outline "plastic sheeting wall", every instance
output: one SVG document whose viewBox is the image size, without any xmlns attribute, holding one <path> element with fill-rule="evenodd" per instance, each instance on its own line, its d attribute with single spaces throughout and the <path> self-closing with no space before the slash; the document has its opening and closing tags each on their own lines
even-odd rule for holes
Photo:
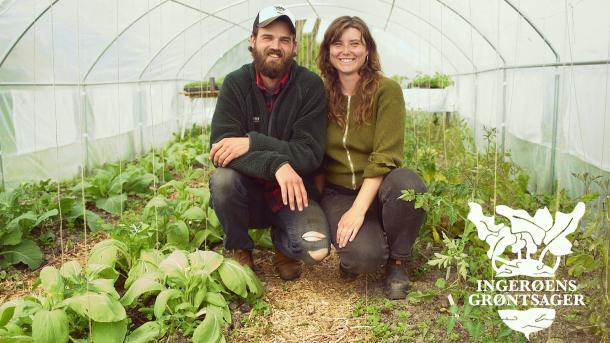
<svg viewBox="0 0 610 343">
<path fill-rule="evenodd" d="M 9 184 L 28 179 L 71 177 L 82 167 L 134 156 L 164 142 L 189 122 L 205 122 L 213 106 L 211 102 L 191 101 L 178 93 L 188 80 L 198 80 L 239 63 L 239 59 L 229 61 L 226 52 L 238 48 L 250 31 L 252 22 L 259 9 L 277 2 L 269 0 L 232 0 L 224 2 L 204 0 L 0 0 L 0 155 L 2 179 Z M 529 170 L 534 188 L 549 190 L 553 177 L 559 177 L 563 186 L 571 186 L 570 172 L 591 170 L 597 173 L 610 171 L 608 136 L 608 62 L 610 55 L 610 2 L 603 0 L 363 0 L 311 1 L 285 0 L 284 4 L 300 19 L 322 18 L 320 35 L 331 20 L 340 15 L 359 15 L 370 25 L 379 43 L 382 62 L 387 72 L 410 76 L 418 72 L 431 73 L 436 71 L 456 75 L 456 92 L 460 112 L 472 126 L 478 142 L 482 142 L 483 126 L 497 126 L 501 142 L 513 151 L 513 159 Z"/>
<path fill-rule="evenodd" d="M 503 102 L 504 83 L 502 70 L 459 77 L 457 83 L 459 89 L 460 113 L 473 128 L 478 146 L 484 145 L 484 128 L 498 128 L 497 143 L 510 150 L 512 159 L 527 170 L 533 187 L 541 191 L 551 190 L 555 179 L 559 179 L 560 186 L 576 192 L 582 185 L 571 174 L 588 172 L 594 175 L 610 176 L 610 126 L 608 74 L 610 66 L 606 65 L 593 66 L 532 68 L 506 71 L 506 96 Z M 558 102 L 555 104 L 555 76 L 558 80 Z M 558 113 L 555 119 L 555 105 Z M 503 113 L 503 104 L 507 107 Z"/>
</svg>

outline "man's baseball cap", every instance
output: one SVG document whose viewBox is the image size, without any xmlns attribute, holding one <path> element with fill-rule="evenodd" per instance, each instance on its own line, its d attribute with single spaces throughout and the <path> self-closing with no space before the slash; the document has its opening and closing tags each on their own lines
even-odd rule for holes
<svg viewBox="0 0 610 343">
<path fill-rule="evenodd" d="M 253 32 L 257 29 L 255 28 L 265 27 L 280 17 L 285 16 L 290 24 L 290 29 L 292 33 L 296 33 L 294 16 L 285 6 L 279 5 L 274 5 L 261 9 L 258 14 L 254 22 L 253 27 Z"/>
</svg>

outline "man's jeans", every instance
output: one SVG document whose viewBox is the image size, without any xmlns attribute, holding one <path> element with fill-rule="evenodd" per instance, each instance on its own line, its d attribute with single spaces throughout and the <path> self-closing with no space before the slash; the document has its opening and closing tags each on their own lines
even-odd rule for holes
<svg viewBox="0 0 610 343">
<path fill-rule="evenodd" d="M 217 168 L 211 177 L 210 186 L 212 205 L 222 226 L 225 233 L 224 245 L 226 249 L 243 249 L 250 250 L 254 249 L 254 244 L 248 233 L 248 228 L 262 228 L 272 226 L 272 240 L 275 247 L 286 256 L 312 264 L 321 260 L 328 254 L 330 247 L 329 230 L 325 215 L 318 203 L 312 199 L 308 199 L 308 207 L 304 207 L 302 212 L 296 210 L 292 211 L 287 205 L 275 214 L 271 211 L 264 198 L 262 186 L 251 177 L 242 174 L 230 168 Z"/>
<path fill-rule="evenodd" d="M 332 242 L 338 253 L 342 267 L 346 270 L 355 274 L 372 272 L 382 267 L 387 263 L 388 257 L 395 259 L 403 260 L 410 255 L 411 247 L 417 237 L 424 220 L 425 214 L 423 209 L 414 209 L 414 201 L 408 202 L 398 199 L 401 194 L 401 190 L 413 189 L 418 193 L 426 192 L 426 188 L 419 176 L 412 171 L 402 168 L 396 168 L 386 175 L 373 202 L 366 213 L 363 224 L 353 241 L 348 243 L 345 247 L 339 249 L 336 241 L 337 225 L 343 215 L 352 205 L 358 192 L 336 186 L 327 185 L 324 190 L 322 205 L 330 226 Z"/>
</svg>

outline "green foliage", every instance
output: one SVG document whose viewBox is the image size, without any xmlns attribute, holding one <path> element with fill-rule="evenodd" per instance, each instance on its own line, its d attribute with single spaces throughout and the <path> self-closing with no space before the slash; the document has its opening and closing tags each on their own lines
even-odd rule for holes
<svg viewBox="0 0 610 343">
<path fill-rule="evenodd" d="M 222 85 L 224 81 L 224 77 L 219 77 L 214 79 L 214 85 L 213 87 L 209 80 L 192 82 L 185 85 L 184 85 L 183 89 L 186 91 L 190 91 L 211 90 L 219 90 Z"/>
<path fill-rule="evenodd" d="M 609 328 L 606 320 L 609 307 L 608 287 L 610 283 L 608 256 L 610 237 L 608 208 L 610 204 L 609 181 L 586 173 L 573 175 L 583 183 L 584 194 L 571 199 L 564 190 L 551 194 L 533 194 L 528 189 L 528 179 L 524 172 L 512 162 L 510 153 L 501 151 L 497 143 L 496 129 L 486 129 L 484 134 L 485 144 L 479 149 L 474 147 L 472 135 L 464 123 L 454 119 L 449 126 L 441 125 L 427 114 L 421 115 L 414 114 L 407 117 L 405 152 L 406 167 L 416 171 L 424 180 L 429 191 L 420 195 L 411 190 L 403 190 L 401 198 L 406 201 L 415 201 L 415 208 L 423 208 L 426 212 L 426 219 L 417 246 L 422 247 L 422 241 L 434 246 L 433 256 L 426 256 L 428 263 L 446 269 L 447 273 L 445 283 L 449 282 L 450 268 L 457 268 L 459 277 L 457 281 L 464 280 L 470 285 L 457 290 L 458 294 L 465 295 L 467 289 L 474 286 L 479 279 L 493 279 L 493 272 L 486 254 L 487 246 L 477 236 L 472 226 L 464 217 L 469 211 L 468 202 L 474 201 L 485 207 L 485 212 L 493 213 L 496 204 L 505 204 L 513 208 L 523 209 L 531 213 L 540 208 L 548 207 L 551 213 L 556 211 L 571 212 L 578 201 L 586 202 L 587 211 L 580 224 L 585 228 L 571 234 L 570 239 L 573 243 L 573 253 L 565 259 L 568 274 L 578 279 L 580 289 L 589 294 L 587 315 L 591 330 L 602 337 L 606 336 Z M 488 332 L 502 332 L 503 324 L 491 322 L 496 327 L 481 329 L 472 322 L 461 322 L 473 341 L 491 341 Z M 598 194 L 593 188 L 601 190 Z M 605 193 L 605 199 L 599 196 Z"/>
<path fill-rule="evenodd" d="M 436 72 L 434 75 L 422 74 L 417 75 L 410 83 L 408 87 L 411 88 L 426 88 L 439 89 L 446 88 L 454 84 L 453 80 L 447 75 Z"/>
<path fill-rule="evenodd" d="M 140 312 L 152 314 L 158 327 L 165 328 L 158 333 L 180 329 L 183 334 L 192 337 L 194 342 L 224 341 L 223 330 L 225 323 L 230 323 L 231 317 L 228 305 L 230 300 L 236 295 L 243 298 L 256 299 L 262 295 L 262 285 L 250 269 L 211 251 L 197 251 L 190 253 L 180 250 L 176 250 L 170 254 L 160 259 L 150 259 L 151 255 L 162 256 L 159 251 L 149 251 L 138 261 L 146 264 L 146 268 L 134 268 L 129 272 L 128 289 L 120 301 L 127 307 L 139 308 Z M 146 300 L 151 297 L 155 300 Z M 199 321 L 203 315 L 203 321 Z"/>
<path fill-rule="evenodd" d="M 150 192 L 150 186 L 156 176 L 147 172 L 144 168 L 130 164 L 125 165 L 121 164 L 108 164 L 101 168 L 95 169 L 92 176 L 86 178 L 83 183 L 78 184 L 72 188 L 72 192 L 76 195 L 80 195 L 84 188 L 85 199 L 95 202 L 95 206 L 99 209 L 115 215 L 119 215 L 124 211 L 129 194 L 146 194 Z"/>
<path fill-rule="evenodd" d="M 77 261 L 71 261 L 64 264 L 60 270 L 53 267 L 44 267 L 40 273 L 40 284 L 42 291 L 41 295 L 26 296 L 15 301 L 6 303 L 0 306 L 0 338 L 9 339 L 18 339 L 30 336 L 36 341 L 45 342 L 68 342 L 69 338 L 86 337 L 89 331 L 89 322 L 93 323 L 92 332 L 92 337 L 105 336 L 110 324 L 125 326 L 125 330 L 121 331 L 112 330 L 117 342 L 122 342 L 126 331 L 126 311 L 119 301 L 119 295 L 113 286 L 117 275 L 111 266 L 95 264 L 91 260 L 88 268 L 84 270 Z"/>
<path fill-rule="evenodd" d="M 319 69 L 316 62 L 316 57 L 319 54 L 320 44 L 316 41 L 311 32 L 304 32 L 301 36 L 301 40 L 298 44 L 298 49 L 296 59 L 297 63 L 302 66 L 319 75 L 320 73 Z"/>
<path fill-rule="evenodd" d="M 31 234 L 32 230 L 57 216 L 59 212 L 55 204 L 49 181 L 45 181 L 37 184 L 23 184 L 13 190 L 0 193 L 0 267 L 23 263 L 32 269 L 37 268 L 42 262 L 42 252 Z"/>
</svg>

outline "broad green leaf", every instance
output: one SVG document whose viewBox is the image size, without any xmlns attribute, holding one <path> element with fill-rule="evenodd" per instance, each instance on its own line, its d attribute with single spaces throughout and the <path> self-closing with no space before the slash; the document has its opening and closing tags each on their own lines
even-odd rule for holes
<svg viewBox="0 0 610 343">
<path fill-rule="evenodd" d="M 165 257 L 163 253 L 160 251 L 156 249 L 144 249 L 146 250 L 141 250 L 139 260 L 140 260 L 151 263 L 155 266 L 158 266 L 162 261 Z"/>
<path fill-rule="evenodd" d="M 116 280 L 120 274 L 113 268 L 114 267 L 103 264 L 89 263 L 87 266 L 87 270 L 86 274 L 88 279 L 95 279 L 99 278 Z"/>
<path fill-rule="evenodd" d="M 209 189 L 205 188 L 186 188 L 186 191 L 191 194 L 195 195 L 196 197 L 200 198 L 199 200 L 204 204 L 208 204 L 210 196 L 210 192 Z"/>
<path fill-rule="evenodd" d="M 127 281 L 126 279 L 124 287 L 128 288 L 132 285 L 134 281 L 146 274 L 153 275 L 158 275 L 157 279 L 162 279 L 162 274 L 159 269 L 156 265 L 147 261 L 140 259 L 129 271 Z"/>
<path fill-rule="evenodd" d="M 152 342 L 161 337 L 164 336 L 166 330 L 161 322 L 147 322 L 143 324 L 128 335 L 124 343 L 143 343 Z"/>
<path fill-rule="evenodd" d="M 27 265 L 31 269 L 35 269 L 39 267 L 42 262 L 43 256 L 42 252 L 36 243 L 30 240 L 23 240 L 17 245 L 10 246 L 6 246 L 2 249 L 0 249 L 0 257 L 3 257 L 9 265 L 13 265 L 19 263 L 23 263 Z"/>
<path fill-rule="evenodd" d="M 253 294 L 257 296 L 259 296 L 263 294 L 264 288 L 262 284 L 254 272 L 249 268 L 243 268 L 244 272 L 246 275 L 246 283 L 249 291 Z"/>
<path fill-rule="evenodd" d="M 158 208 L 167 207 L 168 205 L 167 200 L 165 197 L 161 196 L 155 196 L 157 197 L 153 197 L 146 205 L 145 208 L 155 207 Z"/>
<path fill-rule="evenodd" d="M 12 231 L 16 229 L 20 230 L 22 232 L 28 232 L 34 227 L 38 217 L 33 211 L 29 211 L 24 213 L 10 221 L 7 225 L 7 230 Z M 9 241 L 4 243 L 5 244 L 13 245 L 19 242 L 11 242 Z"/>
<path fill-rule="evenodd" d="M 119 255 L 124 258 L 129 262 L 130 257 L 127 246 L 122 242 L 113 239 L 109 239 L 100 242 L 95 245 L 91 250 L 88 263 L 93 264 L 101 264 L 109 266 L 114 267 L 116 263 L 119 259 Z"/>
<path fill-rule="evenodd" d="M 273 247 L 270 230 L 268 229 L 258 229 L 256 230 L 248 230 L 248 234 L 252 239 L 257 247 L 265 248 L 268 249 L 272 249 Z"/>
<path fill-rule="evenodd" d="M 89 258 L 89 264 L 95 264 L 104 265 L 115 268 L 114 267 L 118 257 L 118 248 L 111 245 L 106 246 L 97 248 L 95 247 L 91 250 Z"/>
<path fill-rule="evenodd" d="M 63 280 L 59 271 L 54 267 L 50 266 L 46 266 L 41 270 L 40 275 L 41 284 L 46 294 L 48 294 L 50 298 L 56 301 L 62 301 L 64 296 L 64 285 Z"/>
<path fill-rule="evenodd" d="M 207 293 L 208 290 L 207 283 L 205 282 L 198 286 L 197 291 L 193 300 L 193 304 L 195 308 L 199 308 L 203 302 Z M 207 279 L 210 277 L 206 278 Z"/>
<path fill-rule="evenodd" d="M 183 213 L 181 217 L 183 220 L 187 220 L 200 221 L 205 219 L 206 215 L 203 209 L 199 207 L 191 207 Z"/>
<path fill-rule="evenodd" d="M 19 336 L 1 337 L 0 335 L 0 343 L 28 343 L 33 342 L 32 338 L 28 336 L 20 335 Z"/>
<path fill-rule="evenodd" d="M 117 301 L 120 297 L 114 286 L 114 279 L 96 279 L 88 282 L 89 290 L 99 293 L 105 293 L 116 299 Z"/>
<path fill-rule="evenodd" d="M 6 227 L 4 232 L 0 231 L 0 246 L 5 245 L 15 245 L 19 244 L 22 240 L 23 233 L 21 228 L 17 226 L 10 228 Z"/>
<path fill-rule="evenodd" d="M 219 307 L 223 307 L 227 306 L 227 303 L 224 297 L 219 293 L 211 292 L 206 293 L 205 301 L 208 303 Z"/>
<path fill-rule="evenodd" d="M 67 306 L 83 317 L 88 318 L 94 321 L 103 322 L 114 322 L 122 320 L 126 318 L 126 313 L 124 307 L 116 300 L 112 299 L 109 295 L 101 293 L 102 294 L 88 292 L 84 294 L 72 297 L 63 301 L 62 305 Z"/>
<path fill-rule="evenodd" d="M 173 223 L 168 226 L 166 235 L 167 239 L 167 243 L 173 246 L 181 249 L 185 249 L 188 247 L 189 239 L 189 231 L 187 226 L 185 222 L 180 220 Z"/>
<path fill-rule="evenodd" d="M 185 252 L 180 250 L 176 250 L 168 256 L 159 264 L 159 268 L 165 273 L 172 282 L 176 282 L 180 285 L 184 285 L 186 281 L 186 277 L 185 273 L 188 266 L 188 261 L 187 256 Z"/>
<path fill-rule="evenodd" d="M 173 289 L 167 289 L 160 292 L 156 298 L 154 306 L 154 313 L 156 318 L 159 319 L 163 316 L 169 300 L 174 298 L 178 298 L 183 294 L 179 290 Z"/>
<path fill-rule="evenodd" d="M 221 226 L 217 216 L 216 216 L 215 212 L 212 208 L 208 207 L 207 212 L 207 220 L 209 225 L 214 228 L 220 228 Z"/>
<path fill-rule="evenodd" d="M 121 343 L 124 341 L 127 330 L 127 318 L 118 322 L 104 323 L 96 322 L 92 322 L 91 329 L 91 338 L 93 343 Z"/>
<path fill-rule="evenodd" d="M 153 174 L 147 174 L 149 173 L 143 175 L 130 177 L 128 181 L 125 185 L 125 189 L 127 192 L 131 192 L 140 194 L 144 194 L 150 191 L 149 185 L 153 182 L 155 178 Z"/>
<path fill-rule="evenodd" d="M 185 187 L 185 185 L 183 181 L 173 180 L 167 182 L 160 187 L 159 186 L 159 191 L 163 194 L 168 194 L 171 190 L 172 188 L 176 190 L 178 192 L 182 191 Z"/>
<path fill-rule="evenodd" d="M 209 235 L 210 235 L 211 231 L 209 230 L 203 229 L 205 230 L 199 230 L 195 233 L 193 238 L 190 243 L 190 247 L 193 249 L 199 249 L 201 246 L 206 240 Z"/>
<path fill-rule="evenodd" d="M 17 301 L 16 304 L 15 311 L 13 315 L 13 319 L 18 319 L 23 322 L 27 324 L 31 324 L 31 319 L 38 311 L 42 309 L 42 305 L 38 302 L 30 300 L 25 300 L 21 301 Z M 32 297 L 29 297 L 35 300 L 37 300 Z"/>
<path fill-rule="evenodd" d="M 203 269 L 207 274 L 211 274 L 213 272 L 223 263 L 224 257 L 216 252 L 210 251 L 202 251 L 198 250 L 188 255 L 190 261 L 191 267 L 195 270 L 199 269 Z"/>
<path fill-rule="evenodd" d="M 95 232 L 99 230 L 102 226 L 104 222 L 102 218 L 97 214 L 96 213 L 86 209 L 85 214 L 87 223 L 87 227 L 93 232 Z"/>
<path fill-rule="evenodd" d="M 68 280 L 73 283 L 77 283 L 80 277 L 82 270 L 82 268 L 79 262 L 75 261 L 71 261 L 67 262 L 61 267 L 60 272 L 61 276 L 65 279 Z"/>
<path fill-rule="evenodd" d="M 125 203 L 127 200 L 127 194 L 120 194 L 118 195 L 114 195 L 110 197 L 97 199 L 95 203 L 97 208 L 98 208 L 115 215 L 119 215 L 123 211 L 125 207 Z"/>
<path fill-rule="evenodd" d="M 15 311 L 16 306 L 15 302 L 10 301 L 10 302 L 3 303 L 0 307 L 0 328 L 4 326 L 12 318 Z"/>
<path fill-rule="evenodd" d="M 150 275 L 146 274 L 141 277 L 135 281 L 133 283 L 126 292 L 121 299 L 121 303 L 126 306 L 130 305 L 140 296 L 145 293 L 160 291 L 166 288 L 156 280 L 156 278 Z"/>
<path fill-rule="evenodd" d="M 40 215 L 33 226 L 35 227 L 47 219 L 52 217 L 58 215 L 59 211 L 57 209 L 54 209 L 47 211 Z"/>
<path fill-rule="evenodd" d="M 119 170 L 119 174 L 115 177 L 113 179 L 108 188 L 108 195 L 119 195 L 128 193 L 128 188 L 127 190 L 125 186 L 130 176 L 135 172 L 133 171 Z"/>
<path fill-rule="evenodd" d="M 223 329 L 222 313 L 216 308 L 212 306 L 208 306 L 206 309 L 206 315 L 203 321 L 198 325 L 193 334 L 192 339 L 193 343 L 209 343 L 224 342 Z"/>
<path fill-rule="evenodd" d="M 244 272 L 244 268 L 237 262 L 231 259 L 224 259 L 223 263 L 222 263 L 218 269 L 222 281 L 225 286 L 230 290 L 244 298 L 247 296 L 246 287 L 247 287 L 246 280 L 246 275 Z"/>
<path fill-rule="evenodd" d="M 32 337 L 35 342 L 51 342 L 55 343 L 68 342 L 68 319 L 66 313 L 62 310 L 58 309 L 50 311 L 42 309 L 35 314 L 32 325 Z"/>
</svg>

